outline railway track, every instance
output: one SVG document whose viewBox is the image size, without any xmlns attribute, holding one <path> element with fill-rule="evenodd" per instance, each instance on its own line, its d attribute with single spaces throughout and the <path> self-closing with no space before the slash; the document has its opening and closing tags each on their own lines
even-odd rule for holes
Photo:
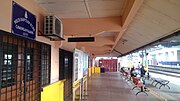
<svg viewBox="0 0 180 101">
<path fill-rule="evenodd" d="M 152 72 L 166 75 L 180 78 L 180 68 L 167 67 L 157 66 L 153 66 L 149 65 L 148 70 L 149 68 L 149 72 Z"/>
</svg>

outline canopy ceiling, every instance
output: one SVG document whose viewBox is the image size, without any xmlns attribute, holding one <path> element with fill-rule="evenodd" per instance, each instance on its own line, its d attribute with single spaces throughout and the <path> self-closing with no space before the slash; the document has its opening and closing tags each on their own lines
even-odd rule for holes
<svg viewBox="0 0 180 101">
<path fill-rule="evenodd" d="M 76 48 L 82 48 L 89 52 L 89 53 L 93 54 L 97 56 L 118 56 L 129 52 L 145 45 L 172 33 L 180 29 L 180 4 L 179 0 L 34 0 L 50 14 L 55 14 L 63 21 L 64 31 L 66 38 L 74 36 L 74 37 L 85 36 L 94 36 L 97 41 L 93 42 L 74 43 Z M 71 44 L 73 43 L 63 42 L 67 44 Z"/>
<path fill-rule="evenodd" d="M 126 31 L 119 41 L 115 48 L 117 50 L 123 54 L 142 46 L 152 42 L 166 36 L 171 34 L 179 30 L 180 30 L 180 13 L 177 12 L 180 12 L 180 2 L 177 0 L 145 0 L 138 11 L 135 17 L 134 18 Z M 127 41 L 123 43 L 123 40 L 127 40 Z"/>
</svg>

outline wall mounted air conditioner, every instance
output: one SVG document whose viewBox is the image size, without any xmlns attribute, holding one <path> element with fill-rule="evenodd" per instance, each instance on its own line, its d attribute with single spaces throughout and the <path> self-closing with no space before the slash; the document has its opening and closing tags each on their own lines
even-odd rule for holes
<svg viewBox="0 0 180 101">
<path fill-rule="evenodd" d="M 45 16 L 44 21 L 44 36 L 48 36 L 50 38 L 54 40 L 57 40 L 59 38 L 63 39 L 64 38 L 63 31 L 63 26 L 62 22 L 59 18 L 54 15 L 47 15 L 49 16 Z"/>
</svg>

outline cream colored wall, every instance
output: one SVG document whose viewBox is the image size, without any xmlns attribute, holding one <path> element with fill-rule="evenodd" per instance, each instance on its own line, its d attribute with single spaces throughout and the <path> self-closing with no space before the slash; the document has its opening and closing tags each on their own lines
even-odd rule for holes
<svg viewBox="0 0 180 101">
<path fill-rule="evenodd" d="M 77 43 L 75 42 L 67 42 L 67 41 L 68 40 L 66 36 L 65 39 L 66 41 L 63 41 L 61 47 L 62 49 L 73 52 L 73 50 L 77 47 Z"/>
<path fill-rule="evenodd" d="M 58 48 L 53 45 L 51 47 L 51 65 L 52 63 L 51 68 L 51 83 L 53 83 L 59 80 L 59 48 Z"/>
<path fill-rule="evenodd" d="M 36 36 L 36 40 L 38 41 L 52 45 L 51 50 L 51 69 L 52 67 L 51 72 L 51 83 L 57 81 L 58 81 L 59 75 L 59 47 L 53 47 L 55 46 L 54 42 L 52 42 L 48 39 L 44 37 L 40 36 Z M 0 5 L 0 13 L 1 11 L 0 18 L 0 29 L 8 32 L 11 32 L 11 26 L 12 10 L 12 0 L 1 0 Z M 36 20 L 41 24 L 40 27 L 41 32 L 43 29 L 42 30 L 42 25 L 44 20 L 43 19 L 43 15 L 47 14 L 46 13 L 34 0 L 14 0 L 14 1 L 22 6 L 29 11 L 35 15 L 36 15 Z M 37 33 L 38 31 L 38 23 L 35 24 L 37 25 L 36 27 Z"/>
<path fill-rule="evenodd" d="M 11 8 L 12 10 L 12 1 L 10 0 L 1 0 L 0 7 L 0 13 L 1 11 L 0 18 L 0 29 L 6 31 L 10 32 L 11 30 L 11 17 L 12 13 L 11 15 L 12 11 Z"/>
</svg>

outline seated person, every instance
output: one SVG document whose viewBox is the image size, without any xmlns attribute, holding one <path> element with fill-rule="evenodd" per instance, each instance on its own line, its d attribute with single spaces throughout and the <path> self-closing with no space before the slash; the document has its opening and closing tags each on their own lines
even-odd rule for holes
<svg viewBox="0 0 180 101">
<path fill-rule="evenodd" d="M 130 73 L 131 77 L 136 77 L 137 73 L 136 75 L 134 65 L 132 69 L 131 67 Z"/>
<path fill-rule="evenodd" d="M 120 70 L 122 73 L 125 72 L 124 67 L 121 67 L 121 70 Z"/>
</svg>

